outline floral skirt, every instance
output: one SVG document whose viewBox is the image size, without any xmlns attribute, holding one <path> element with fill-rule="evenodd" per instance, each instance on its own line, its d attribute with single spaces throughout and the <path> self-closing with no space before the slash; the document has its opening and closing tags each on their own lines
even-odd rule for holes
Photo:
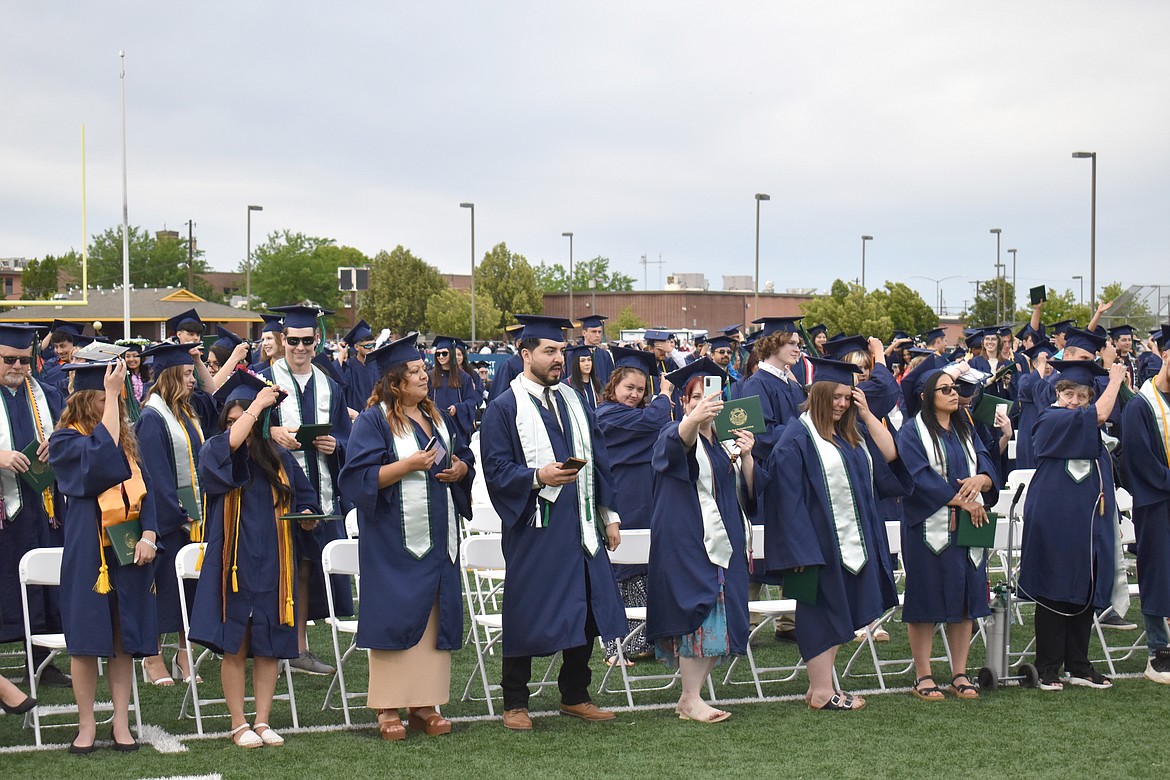
<svg viewBox="0 0 1170 780">
<path fill-rule="evenodd" d="M 625 607 L 646 607 L 647 577 L 642 575 L 618 582 L 619 592 Z M 627 659 L 639 658 L 647 655 L 653 650 L 643 631 L 633 638 L 625 645 L 624 654 Z M 611 640 L 605 646 L 605 655 L 607 660 L 616 657 L 619 640 Z M 628 621 L 627 634 L 633 632 L 644 621 Z"/>
<path fill-rule="evenodd" d="M 725 602 L 725 593 L 721 583 L 716 603 L 697 630 L 684 636 L 663 637 L 656 640 L 655 644 L 656 658 L 671 669 L 678 669 L 679 657 L 694 658 L 719 658 L 722 664 L 730 655 L 730 645 Z"/>
</svg>

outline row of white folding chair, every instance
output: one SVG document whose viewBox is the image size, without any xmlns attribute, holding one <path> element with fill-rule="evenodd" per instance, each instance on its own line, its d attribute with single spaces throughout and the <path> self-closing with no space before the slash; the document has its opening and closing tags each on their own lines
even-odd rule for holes
<svg viewBox="0 0 1170 780">
<path fill-rule="evenodd" d="M 351 618 L 340 617 L 335 613 L 332 575 L 352 576 L 360 591 L 359 539 L 337 539 L 328 543 L 322 551 L 322 563 L 329 614 L 327 622 L 330 627 L 335 663 L 335 671 L 324 698 L 322 709 L 330 708 L 333 691 L 337 689 L 345 725 L 351 725 L 349 700 L 366 696 L 366 692 L 352 692 L 347 689 L 344 673 L 344 666 L 357 648 L 356 641 L 359 619 L 357 615 Z M 342 634 L 349 636 L 350 641 L 345 650 L 341 651 L 340 638 Z M 355 607 L 359 602 L 355 598 Z"/>
<path fill-rule="evenodd" d="M 44 669 L 59 655 L 68 649 L 64 633 L 34 633 L 30 617 L 28 587 L 60 587 L 63 547 L 29 549 L 23 556 L 19 564 L 19 576 L 25 636 L 25 648 L 27 668 L 34 671 L 29 676 L 30 696 L 37 699 L 37 685 Z M 42 710 L 48 705 L 37 705 L 25 715 L 24 727 L 32 726 L 36 746 L 42 745 L 42 728 L 76 725 L 76 722 L 47 724 L 42 723 Z M 130 708 L 135 718 L 136 733 L 141 735 L 142 728 L 137 681 L 137 674 L 132 674 L 132 696 Z M 34 665 L 33 654 L 34 646 L 48 651 L 48 656 L 38 665 Z M 46 712 L 45 716 L 70 713 L 77 714 L 76 705 L 62 710 L 55 709 L 52 713 Z"/>
</svg>

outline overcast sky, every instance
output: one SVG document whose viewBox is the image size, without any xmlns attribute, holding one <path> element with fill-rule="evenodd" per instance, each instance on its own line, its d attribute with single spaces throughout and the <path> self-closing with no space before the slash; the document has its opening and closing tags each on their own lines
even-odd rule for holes
<svg viewBox="0 0 1170 780">
<path fill-rule="evenodd" d="M 126 50 L 129 221 L 154 231 L 195 220 L 197 242 L 214 268 L 234 269 L 246 253 L 246 205 L 264 206 L 253 218 L 253 241 L 282 228 L 335 239 L 369 254 L 401 244 L 447 273 L 470 270 L 469 216 L 460 201 L 476 203 L 476 252 L 502 241 L 534 262 L 568 262 L 567 230 L 575 233 L 574 258 L 608 256 L 615 267 L 658 289 L 660 274 L 703 272 L 718 290 L 724 274 L 753 274 L 756 192 L 772 195 L 761 209 L 760 277 L 778 288 L 816 287 L 860 275 L 861 234 L 869 234 L 866 281 L 905 280 L 933 304 L 936 278 L 964 274 L 941 285 L 948 307 L 971 298 L 971 282 L 995 274 L 995 227 L 1002 228 L 1002 259 L 1018 248 L 1018 284 L 1077 289 L 1073 274 L 1089 275 L 1090 162 L 1070 158 L 1078 149 L 1098 152 L 1097 283 L 1170 283 L 1170 45 L 1170 2 L 751 2 L 733 3 L 367 2 L 0 2 L 0 256 L 39 257 L 81 244 L 81 125 L 86 127 L 89 233 L 121 223 L 119 50 Z M 666 265 L 642 266 L 643 254 Z"/>
</svg>

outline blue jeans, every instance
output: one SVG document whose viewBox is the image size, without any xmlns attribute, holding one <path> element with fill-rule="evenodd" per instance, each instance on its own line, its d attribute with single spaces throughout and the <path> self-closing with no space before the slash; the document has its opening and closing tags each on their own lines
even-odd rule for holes
<svg viewBox="0 0 1170 780">
<path fill-rule="evenodd" d="M 1159 616 L 1153 616 L 1143 613 L 1144 626 L 1147 637 L 1147 644 L 1149 655 L 1152 659 L 1158 649 L 1170 646 L 1170 633 L 1167 628 L 1166 618 Z"/>
</svg>

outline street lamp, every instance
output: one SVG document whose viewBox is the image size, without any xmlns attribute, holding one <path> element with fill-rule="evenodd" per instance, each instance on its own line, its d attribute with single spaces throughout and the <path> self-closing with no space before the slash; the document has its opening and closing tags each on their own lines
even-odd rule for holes
<svg viewBox="0 0 1170 780">
<path fill-rule="evenodd" d="M 1080 292 L 1078 300 L 1080 304 L 1084 305 L 1083 289 L 1083 285 L 1084 279 L 1083 275 L 1075 275 L 1071 278 L 1074 280 L 1078 280 L 1080 284 Z"/>
<path fill-rule="evenodd" d="M 760 224 L 760 202 L 770 200 L 770 195 L 762 193 L 756 193 L 754 197 L 756 202 L 756 220 L 755 243 L 755 260 L 754 283 L 755 292 L 754 305 L 754 315 L 753 319 L 759 319 L 759 314 L 758 308 L 759 298 L 759 246 Z"/>
<path fill-rule="evenodd" d="M 1090 273 L 1090 290 L 1091 300 L 1095 302 L 1095 233 L 1096 199 L 1097 152 L 1073 152 L 1072 157 L 1076 159 L 1091 159 L 1091 220 Z"/>
<path fill-rule="evenodd" d="M 962 278 L 963 275 L 953 275 L 939 279 L 923 276 L 913 276 L 910 278 L 915 278 L 922 279 L 936 283 L 936 312 L 941 318 L 942 314 L 942 302 L 940 288 L 941 282 L 957 278 Z"/>
<path fill-rule="evenodd" d="M 569 276 L 568 281 L 569 295 L 569 299 L 568 303 L 569 307 L 568 317 L 571 321 L 573 317 L 573 232 L 563 232 L 561 236 L 569 238 Z"/>
<path fill-rule="evenodd" d="M 252 259 L 252 246 L 250 237 L 251 227 L 251 215 L 254 211 L 258 212 L 263 210 L 263 207 L 258 205 L 247 205 L 247 242 L 246 265 L 246 308 L 251 309 L 251 281 Z"/>
<path fill-rule="evenodd" d="M 476 340 L 476 311 L 475 280 L 474 276 L 475 270 L 475 232 L 474 203 L 468 202 L 462 202 L 459 207 L 470 209 L 471 223 L 471 339 L 473 347 Z"/>
<path fill-rule="evenodd" d="M 873 240 L 873 237 L 868 235 L 862 235 L 861 237 L 862 245 L 861 243 L 862 250 L 861 257 L 862 261 L 861 268 L 861 285 L 864 291 L 865 288 L 866 264 L 866 242 Z"/>
<path fill-rule="evenodd" d="M 193 267 L 194 251 L 193 228 L 195 224 L 193 220 L 187 220 L 188 232 L 188 282 L 187 289 L 192 291 L 193 287 L 194 273 Z"/>
<path fill-rule="evenodd" d="M 589 279 L 589 285 L 591 292 L 591 314 L 597 315 L 596 306 L 596 293 L 597 279 L 594 277 Z"/>
<path fill-rule="evenodd" d="M 1012 248 L 1007 250 L 1012 256 L 1013 280 L 1013 294 L 1011 304 L 1011 313 L 1010 318 L 1014 320 L 1014 319 L 1018 297 L 1018 293 L 1016 285 L 1016 259 L 1017 249 Z"/>
<path fill-rule="evenodd" d="M 996 236 L 996 244 L 997 248 L 996 259 L 996 285 L 998 289 L 997 304 L 997 321 L 1002 323 L 1003 295 L 1003 289 L 1000 283 L 1000 269 L 1003 267 L 1000 260 L 1000 245 L 1001 229 L 994 228 L 989 231 Z"/>
</svg>

